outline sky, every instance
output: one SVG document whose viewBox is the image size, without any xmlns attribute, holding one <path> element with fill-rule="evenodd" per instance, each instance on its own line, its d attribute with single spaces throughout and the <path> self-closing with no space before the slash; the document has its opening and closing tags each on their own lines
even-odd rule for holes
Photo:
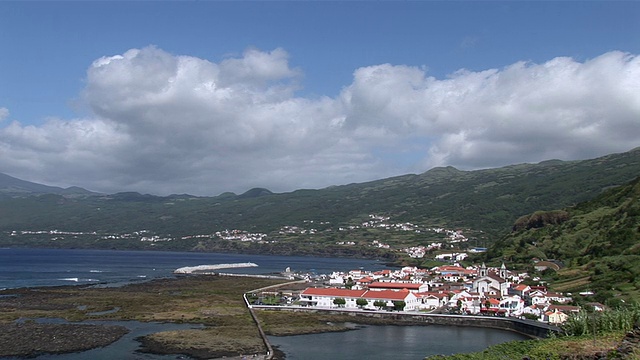
<svg viewBox="0 0 640 360">
<path fill-rule="evenodd" d="M 230 191 L 238 194 L 258 186 L 280 193 L 369 181 L 447 166 L 471 170 L 556 159 L 581 160 L 630 150 L 640 145 L 640 1 L 201 1 L 0 1 L 0 172 L 26 180 L 61 187 L 77 186 L 104 193 L 131 191 L 158 195 L 181 194 L 212 196 Z"/>
</svg>

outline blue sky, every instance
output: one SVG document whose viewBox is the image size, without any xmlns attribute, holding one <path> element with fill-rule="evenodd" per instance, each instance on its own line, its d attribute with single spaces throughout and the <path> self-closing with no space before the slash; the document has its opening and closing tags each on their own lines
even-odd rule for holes
<svg viewBox="0 0 640 360">
<path fill-rule="evenodd" d="M 103 192 L 134 191 L 162 194 L 185 192 L 207 196 L 259 186 L 278 191 L 321 187 L 425 171 L 434 166 L 452 165 L 465 170 L 558 158 L 566 160 L 594 157 L 640 146 L 640 75 L 637 55 L 640 51 L 640 2 L 595 1 L 501 2 L 369 1 L 242 2 L 220 1 L 17 2 L 0 2 L 0 171 L 24 179 L 62 186 L 76 185 Z"/>
</svg>

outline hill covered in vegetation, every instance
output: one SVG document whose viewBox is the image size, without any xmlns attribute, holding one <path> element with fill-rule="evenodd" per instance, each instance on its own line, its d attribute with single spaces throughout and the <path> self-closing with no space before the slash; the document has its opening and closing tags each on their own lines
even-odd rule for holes
<svg viewBox="0 0 640 360">
<path fill-rule="evenodd" d="M 546 271 L 547 278 L 556 290 L 575 292 L 595 292 L 598 299 L 609 299 L 614 295 L 625 294 L 631 298 L 639 299 L 640 280 L 640 177 L 625 185 L 608 190 L 596 198 L 562 210 L 548 211 L 539 211 L 520 218 L 515 222 L 511 233 L 493 244 L 486 255 L 488 259 L 498 259 L 518 264 L 532 264 L 532 259 L 551 260 L 561 265 L 560 271 Z"/>
<path fill-rule="evenodd" d="M 55 193 L 27 192 L 24 187 L 14 193 L 0 181 L 0 189 L 4 189 L 0 198 L 0 243 L 16 245 L 7 240 L 11 232 L 53 230 L 87 232 L 99 234 L 134 232 L 148 230 L 160 235 L 170 235 L 176 239 L 187 238 L 164 246 L 173 250 L 246 250 L 244 245 L 196 241 L 189 236 L 234 229 L 268 234 L 277 237 L 283 226 L 298 226 L 313 221 L 315 236 L 298 243 L 290 242 L 284 249 L 274 250 L 267 245 L 260 245 L 260 251 L 282 253 L 319 252 L 327 256 L 343 248 L 330 250 L 327 245 L 354 239 L 336 235 L 336 228 L 362 224 L 370 214 L 389 216 L 398 222 L 420 223 L 426 226 L 469 229 L 483 238 L 479 245 L 486 245 L 509 232 L 515 220 L 526 214 L 562 208 L 592 199 L 607 189 L 624 184 L 640 174 L 640 148 L 620 154 L 613 154 L 595 159 L 578 161 L 551 160 L 536 164 L 522 164 L 493 169 L 463 171 L 450 167 L 436 168 L 419 175 L 412 174 L 363 183 L 337 186 L 316 190 L 301 190 L 278 194 L 258 188 L 240 195 L 225 193 L 215 197 L 198 197 L 187 195 L 175 195 L 164 197 L 134 193 L 70 195 Z M 103 241 L 100 247 L 131 248 L 127 242 Z M 414 243 L 426 242 L 422 235 L 413 233 L 410 237 Z M 78 242 L 66 246 L 98 246 L 97 243 L 82 243 Z M 376 233 L 361 232 L 354 237 L 376 236 Z M 23 243 L 27 246 L 43 246 L 43 243 Z"/>
</svg>

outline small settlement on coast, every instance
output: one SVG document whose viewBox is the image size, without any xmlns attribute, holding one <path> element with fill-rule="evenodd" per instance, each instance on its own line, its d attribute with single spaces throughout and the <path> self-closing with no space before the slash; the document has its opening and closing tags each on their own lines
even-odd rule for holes
<svg viewBox="0 0 640 360">
<path fill-rule="evenodd" d="M 415 267 L 404 267 L 400 269 L 373 271 L 355 270 L 315 276 L 303 275 L 309 286 L 299 291 L 277 291 L 265 290 L 252 295 L 252 305 L 276 305 L 315 309 L 349 309 L 365 311 L 396 311 L 421 313 L 425 312 L 527 318 L 554 325 L 559 325 L 566 321 L 571 313 L 578 313 L 581 307 L 568 305 L 572 300 L 571 295 L 551 292 L 544 286 L 531 286 L 521 283 L 530 276 L 523 272 L 509 271 L 504 264 L 497 268 L 488 267 L 484 264 L 464 268 L 457 264 L 444 265 L 428 269 L 422 269 Z M 604 306 L 600 304 L 591 304 L 596 311 L 602 311 Z M 293 279 L 297 276 L 288 270 L 284 274 Z"/>
</svg>

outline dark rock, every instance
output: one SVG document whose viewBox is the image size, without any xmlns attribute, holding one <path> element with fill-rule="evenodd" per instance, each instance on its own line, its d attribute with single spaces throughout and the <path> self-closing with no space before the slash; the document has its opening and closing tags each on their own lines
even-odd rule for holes
<svg viewBox="0 0 640 360">
<path fill-rule="evenodd" d="M 22 323 L 10 323 L 0 324 L 0 357 L 34 357 L 44 353 L 55 354 L 84 351 L 108 345 L 116 341 L 126 334 L 130 330 L 121 326 L 86 325 L 78 324 L 41 324 L 33 322 L 26 322 Z"/>
</svg>

